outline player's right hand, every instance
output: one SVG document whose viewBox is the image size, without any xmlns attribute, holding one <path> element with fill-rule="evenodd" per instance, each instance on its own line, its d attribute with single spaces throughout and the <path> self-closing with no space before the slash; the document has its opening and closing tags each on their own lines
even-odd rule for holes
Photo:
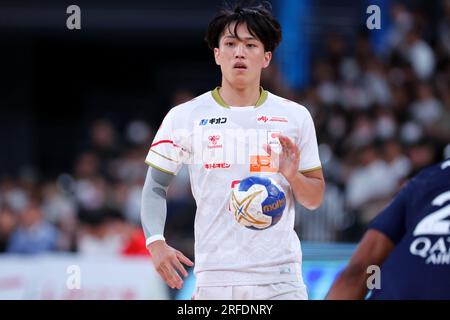
<svg viewBox="0 0 450 320">
<path fill-rule="evenodd" d="M 195 264 L 185 256 L 179 251 L 169 246 L 164 240 L 158 240 L 150 244 L 148 248 L 151 254 L 153 263 L 156 270 L 167 284 L 167 285 L 172 288 L 182 289 L 183 281 L 179 273 L 185 278 L 189 275 L 182 264 L 182 263 L 191 267 Z"/>
</svg>

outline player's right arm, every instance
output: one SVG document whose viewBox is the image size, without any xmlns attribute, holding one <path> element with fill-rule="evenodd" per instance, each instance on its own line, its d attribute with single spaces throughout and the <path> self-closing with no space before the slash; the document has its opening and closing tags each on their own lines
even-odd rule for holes
<svg viewBox="0 0 450 320">
<path fill-rule="evenodd" d="M 152 260 L 155 268 L 160 275 L 171 288 L 176 288 L 180 289 L 183 285 L 183 281 L 179 273 L 186 278 L 188 274 L 182 264 L 183 263 L 189 266 L 193 266 L 193 262 L 186 257 L 179 251 L 167 245 L 163 236 L 164 228 L 166 217 L 166 198 L 167 190 L 174 177 L 173 175 L 161 171 L 152 167 L 149 167 L 143 189 L 141 207 L 141 220 L 147 240 L 146 244 L 152 256 Z"/>
<path fill-rule="evenodd" d="M 188 275 L 183 265 L 191 266 L 194 264 L 179 251 L 167 245 L 163 236 L 167 209 L 166 200 L 167 190 L 174 177 L 181 168 L 183 163 L 183 155 L 185 147 L 182 133 L 174 129 L 180 127 L 180 123 L 175 122 L 179 117 L 176 111 L 173 108 L 166 116 L 156 134 L 145 161 L 149 166 L 142 193 L 141 212 L 141 220 L 146 239 L 146 245 L 152 256 L 153 264 L 157 271 L 168 285 L 172 288 L 176 288 L 180 289 L 183 284 L 180 274 L 185 277 Z"/>
<path fill-rule="evenodd" d="M 394 244 L 386 235 L 379 231 L 374 229 L 369 229 L 365 234 L 361 242 L 355 252 L 352 256 L 349 263 L 346 268 L 342 271 L 333 284 L 326 298 L 331 300 L 340 299 L 364 299 L 368 291 L 367 284 L 367 280 L 370 274 L 367 271 L 369 266 L 374 265 L 381 266 L 386 258 L 394 247 Z"/>
</svg>

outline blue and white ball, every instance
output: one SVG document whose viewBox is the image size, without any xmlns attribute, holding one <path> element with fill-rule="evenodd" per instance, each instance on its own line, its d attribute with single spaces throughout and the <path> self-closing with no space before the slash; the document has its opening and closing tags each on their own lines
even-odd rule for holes
<svg viewBox="0 0 450 320">
<path fill-rule="evenodd" d="M 233 187 L 230 200 L 230 209 L 236 220 L 239 224 L 252 229 L 261 230 L 266 229 L 278 223 L 282 216 L 286 206 L 286 198 L 281 188 L 272 179 L 265 177 L 251 176 L 242 180 Z"/>
</svg>

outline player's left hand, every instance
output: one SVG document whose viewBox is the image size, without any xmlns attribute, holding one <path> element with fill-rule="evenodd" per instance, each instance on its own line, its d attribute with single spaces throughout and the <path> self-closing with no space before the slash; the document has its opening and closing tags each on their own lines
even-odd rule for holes
<svg viewBox="0 0 450 320">
<path fill-rule="evenodd" d="M 281 146 L 281 151 L 278 153 L 273 150 L 269 144 L 265 145 L 267 153 L 271 156 L 272 161 L 275 166 L 278 166 L 278 171 L 285 177 L 287 181 L 291 181 L 297 174 L 299 165 L 300 157 L 300 151 L 298 147 L 291 139 L 286 136 L 280 134 L 278 138 L 280 142 Z"/>
</svg>

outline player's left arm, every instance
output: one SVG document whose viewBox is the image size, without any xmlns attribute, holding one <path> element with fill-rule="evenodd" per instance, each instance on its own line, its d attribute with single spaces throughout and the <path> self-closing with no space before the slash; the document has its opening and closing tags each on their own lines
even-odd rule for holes
<svg viewBox="0 0 450 320">
<path fill-rule="evenodd" d="M 325 183 L 323 175 L 322 169 L 318 169 L 313 171 L 305 173 L 302 173 L 298 171 L 296 173 L 292 178 L 288 180 L 293 191 L 295 198 L 299 203 L 305 207 L 310 210 L 314 210 L 318 208 L 322 202 L 325 188 Z"/>
<path fill-rule="evenodd" d="M 321 168 L 308 172 L 302 173 L 298 171 L 300 159 L 300 150 L 298 146 L 286 136 L 280 134 L 279 139 L 282 149 L 280 153 L 276 153 L 271 149 L 270 145 L 266 145 L 266 150 L 277 163 L 279 169 L 279 173 L 283 175 L 289 183 L 293 191 L 295 198 L 300 204 L 309 209 L 313 210 L 319 207 L 323 198 L 325 187 L 325 183 L 322 170 Z"/>
</svg>

